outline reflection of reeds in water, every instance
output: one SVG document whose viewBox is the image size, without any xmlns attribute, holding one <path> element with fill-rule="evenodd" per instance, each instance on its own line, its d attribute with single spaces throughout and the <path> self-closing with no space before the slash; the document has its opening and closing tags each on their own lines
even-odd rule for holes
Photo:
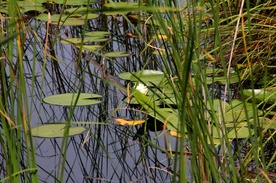
<svg viewBox="0 0 276 183">
<path fill-rule="evenodd" d="M 79 123 L 89 128 L 89 140 L 85 139 L 85 134 L 69 138 L 66 152 L 63 148 L 62 139 L 34 139 L 38 169 L 38 174 L 42 182 L 52 182 L 63 176 L 63 181 L 68 182 L 76 182 L 85 181 L 89 182 L 100 181 L 119 181 L 126 182 L 135 180 L 145 182 L 149 180 L 156 182 L 171 181 L 171 171 L 166 168 L 171 166 L 165 161 L 167 157 L 154 147 L 159 140 L 152 140 L 148 139 L 144 142 L 138 140 L 134 141 L 131 137 L 136 133 L 136 127 L 124 127 L 114 126 L 107 122 L 111 114 L 119 116 L 129 114 L 126 112 L 116 111 L 116 108 L 121 105 L 122 96 L 119 90 L 114 89 L 119 86 L 123 94 L 125 91 L 124 86 L 117 80 L 116 75 L 123 71 L 134 71 L 144 67 L 144 57 L 135 55 L 130 58 L 123 59 L 107 60 L 107 74 L 103 77 L 102 71 L 97 63 L 101 62 L 102 56 L 96 56 L 91 54 L 95 63 L 92 64 L 81 58 L 79 51 L 72 46 L 62 45 L 54 42 L 55 26 L 49 25 L 49 34 L 46 35 L 41 22 L 37 31 L 39 37 L 39 41 L 43 41 L 45 36 L 47 37 L 47 44 L 36 42 L 33 38 L 27 39 L 25 44 L 26 56 L 23 63 L 29 73 L 34 73 L 33 77 L 26 74 L 27 95 L 32 95 L 30 102 L 32 109 L 30 119 L 37 119 L 31 122 L 31 126 L 36 126 L 41 123 L 65 121 L 69 119 L 73 121 L 87 121 L 88 123 Z M 103 103 L 97 106 L 85 107 L 77 107 L 72 113 L 71 109 L 63 107 L 51 106 L 47 104 L 41 103 L 41 99 L 46 96 L 59 93 L 68 93 L 75 92 L 97 93 L 103 95 Z M 112 51 L 126 51 L 122 41 L 126 38 L 121 35 L 120 24 L 116 25 L 116 22 L 111 22 L 114 26 L 118 26 L 118 30 L 112 32 L 117 39 L 108 46 L 105 52 Z M 81 37 L 81 33 L 79 28 L 68 28 L 64 36 Z M 136 43 L 129 41 L 127 47 L 128 50 L 133 53 L 138 52 L 139 47 Z M 87 27 L 100 28 L 96 26 L 96 21 L 89 21 Z M 43 46 L 47 45 L 46 52 L 38 51 L 44 49 Z M 61 157 L 65 156 L 63 168 L 62 165 Z M 62 167 L 64 174 L 59 174 Z M 95 125 L 88 122 L 94 121 Z M 3 178 L 7 174 L 3 174 Z M 153 146 L 149 145 L 151 142 Z"/>
<path fill-rule="evenodd" d="M 221 134 L 219 147 L 212 143 L 211 124 L 220 129 L 227 130 L 224 126 L 223 119 L 219 119 L 213 109 L 209 111 L 211 118 L 207 123 L 204 119 L 206 100 L 212 100 L 216 97 L 223 98 L 221 91 L 212 89 L 216 84 L 210 87 L 205 84 L 205 71 L 202 65 L 219 65 L 225 69 L 226 63 L 223 52 L 227 53 L 232 32 L 228 36 L 229 27 L 239 19 L 243 23 L 239 34 L 244 34 L 246 17 L 224 14 L 233 11 L 225 11 L 220 15 L 216 14 L 228 5 L 222 3 L 222 7 L 210 1 L 211 6 L 205 6 L 214 13 L 208 22 L 204 19 L 205 5 L 202 1 L 200 5 L 188 0 L 190 7 L 186 10 L 163 11 L 159 12 L 151 11 L 148 19 L 134 26 L 123 16 L 102 16 L 98 19 L 85 22 L 85 31 L 106 30 L 111 32 L 110 41 L 103 43 L 104 49 L 97 53 L 82 52 L 72 45 L 61 45 L 57 37 L 83 37 L 83 27 L 63 27 L 59 33 L 56 26 L 39 22 L 31 19 L 24 25 L 19 16 L 17 21 L 4 19 L 1 15 L 1 25 L 7 29 L 0 32 L 0 37 L 8 36 L 8 39 L 1 43 L 0 57 L 1 93 L 0 111 L 1 115 L 1 145 L 0 152 L 2 165 L 0 177 L 5 177 L 11 182 L 35 182 L 39 179 L 43 182 L 117 182 L 174 182 L 178 181 L 211 182 L 245 182 L 248 174 L 254 174 L 253 178 L 261 181 L 265 180 L 269 182 L 274 171 L 275 153 L 265 149 L 271 146 L 270 150 L 275 147 L 275 131 L 267 131 L 268 137 L 261 140 L 265 133 L 258 128 L 258 118 L 254 119 L 254 125 L 250 124 L 257 135 L 252 135 L 247 139 L 228 141 L 226 134 Z M 126 93 L 125 86 L 116 78 L 119 72 L 152 69 L 163 70 L 169 78 L 177 77 L 179 81 L 169 80 L 177 103 L 172 108 L 178 108 L 180 125 L 179 132 L 188 139 L 171 139 L 162 131 L 158 133 L 154 124 L 154 132 L 147 132 L 152 122 L 136 127 L 124 127 L 115 125 L 110 122 L 111 118 L 125 116 L 133 119 L 140 115 L 138 109 L 118 110 L 127 106 L 121 101 Z M 87 134 L 61 139 L 33 139 L 28 132 L 28 128 L 43 123 L 61 121 L 87 121 L 87 123 L 78 123 L 89 128 Z M 103 102 L 96 106 L 70 108 L 50 106 L 41 102 L 43 97 L 59 93 L 68 93 L 71 92 L 97 93 L 103 95 Z M 233 58 L 235 64 L 241 60 L 250 60 L 251 53 L 258 52 L 252 47 L 256 45 L 263 50 L 268 47 L 258 43 L 250 44 L 240 37 L 234 50 L 239 50 Z M 130 57 L 109 59 L 103 57 L 105 52 L 120 51 L 132 53 Z M 220 16 L 231 18 L 231 25 L 219 25 Z M 153 48 L 164 50 L 164 55 L 152 55 Z M 272 55 L 264 51 L 262 55 L 267 58 L 271 65 Z M 230 86 L 226 85 L 223 89 L 231 98 Z M 128 32 L 136 33 L 138 37 L 129 37 L 124 34 Z M 266 23 L 261 22 L 255 26 L 265 27 L 270 31 Z M 252 49 L 250 54 L 242 52 L 244 47 Z M 153 37 L 161 34 L 163 39 L 153 41 Z M 191 68 L 195 74 L 193 81 L 189 73 Z M 32 26 L 34 22 L 37 29 L 29 29 L 27 25 Z M 246 168 L 251 165 L 257 170 L 251 171 Z M 18 32 L 20 28 L 27 28 L 25 32 Z M 252 12 L 248 9 L 244 12 L 248 15 Z M 82 53 L 90 58 L 81 58 Z M 58 5 L 57 12 L 63 7 Z M 258 60 L 258 56 L 253 56 L 254 60 Z M 254 14 L 255 21 L 259 15 Z M 12 1 L 7 1 L 11 7 Z M 217 64 L 215 57 L 219 57 Z M 101 65 L 105 58 L 104 66 Z M 202 35 L 206 42 L 202 41 Z"/>
</svg>

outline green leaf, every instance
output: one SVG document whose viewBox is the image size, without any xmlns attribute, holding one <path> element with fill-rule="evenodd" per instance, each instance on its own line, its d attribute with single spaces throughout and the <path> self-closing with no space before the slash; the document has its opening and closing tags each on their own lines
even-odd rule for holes
<svg viewBox="0 0 276 183">
<path fill-rule="evenodd" d="M 228 138 L 233 139 L 237 138 L 240 139 L 245 138 L 249 138 L 250 136 L 250 130 L 251 132 L 251 136 L 254 135 L 254 130 L 249 127 L 243 126 L 245 127 L 239 128 L 234 128 L 228 132 Z"/>
<path fill-rule="evenodd" d="M 147 111 L 149 115 L 165 124 L 166 128 L 169 130 L 177 131 L 177 130 L 179 127 L 179 120 L 178 115 L 176 112 L 172 111 L 173 112 L 168 112 L 168 110 L 164 108 L 159 108 L 156 104 L 154 100 L 152 98 L 148 97 L 144 94 L 137 90 L 138 89 L 133 88 L 132 91 L 132 93 L 135 98 L 142 107 Z"/>
<path fill-rule="evenodd" d="M 133 11 L 139 11 L 142 6 L 143 8 L 143 5 L 138 3 L 139 2 L 114 2 L 110 3 L 104 4 L 105 11 L 103 13 L 106 15 L 111 15 L 122 14 L 126 14 Z"/>
<path fill-rule="evenodd" d="M 95 31 L 91 32 L 87 32 L 86 31 L 85 36 L 96 37 L 102 37 L 103 38 L 110 35 L 110 32 L 106 31 Z"/>
<path fill-rule="evenodd" d="M 87 2 L 93 3 L 91 2 L 97 2 L 94 0 L 88 0 L 90 1 L 84 0 L 66 0 L 65 3 L 66 1 L 66 5 L 77 6 L 83 5 L 88 3 Z M 57 4 L 63 4 L 64 2 L 64 0 L 51 0 L 51 2 L 53 2 Z"/>
<path fill-rule="evenodd" d="M 70 38 L 66 39 L 62 39 L 60 42 L 63 44 L 80 44 L 82 43 L 82 39 L 80 38 Z M 108 38 L 91 37 L 86 37 L 83 39 L 83 43 L 92 42 L 104 42 L 108 40 Z"/>
<path fill-rule="evenodd" d="M 131 82 L 140 82 L 146 84 L 153 84 L 157 86 L 165 79 L 164 74 L 163 72 L 155 70 L 141 70 L 143 71 L 133 72 L 125 72 L 121 73 L 118 75 L 121 79 L 133 81 Z"/>
<path fill-rule="evenodd" d="M 67 93 L 65 94 L 59 94 L 46 97 L 43 100 L 44 102 L 52 105 L 65 106 L 72 106 L 75 104 L 78 94 L 79 93 Z M 93 105 L 101 103 L 101 100 L 99 100 L 102 96 L 97 94 L 81 93 L 76 104 L 76 106 L 82 106 Z"/>
<path fill-rule="evenodd" d="M 116 58 L 127 57 L 131 55 L 129 53 L 121 52 L 108 52 L 110 53 L 106 53 L 105 56 L 106 57 L 112 58 Z"/>
<path fill-rule="evenodd" d="M 227 84 L 228 81 L 228 84 L 232 84 L 237 83 L 239 82 L 239 78 L 237 73 L 232 73 L 234 74 L 230 74 L 230 77 L 229 75 L 228 80 L 226 80 L 226 76 L 218 76 L 210 77 L 206 77 L 206 84 L 211 84 L 215 82 L 218 82 L 224 85 Z"/>
<path fill-rule="evenodd" d="M 274 89 L 270 90 L 266 90 L 264 88 L 260 89 L 253 89 L 255 90 L 250 89 L 246 89 L 241 91 L 241 92 L 245 98 L 251 99 L 253 95 L 253 91 L 254 92 L 255 98 L 258 103 L 264 102 L 265 103 L 270 104 L 274 104 L 276 101 L 276 90 Z"/>
<path fill-rule="evenodd" d="M 272 129 L 276 130 L 276 119 L 274 118 L 275 119 L 271 119 L 264 117 L 259 117 L 258 119 L 261 126 L 260 127 L 264 129 Z M 255 124 L 253 123 L 253 119 L 252 119 L 248 122 L 251 122 L 251 124 Z"/>
<path fill-rule="evenodd" d="M 129 8 L 134 8 L 132 7 L 136 8 L 139 7 L 139 3 L 137 2 L 114 2 L 112 3 L 108 3 L 104 4 L 104 7 L 109 8 L 115 9 L 126 8 L 126 9 Z"/>
<path fill-rule="evenodd" d="M 45 125 L 38 126 L 31 129 L 31 132 L 33 136 L 43 138 L 61 138 L 64 136 L 64 132 L 66 128 L 66 124 L 43 124 Z M 81 126 L 79 127 L 69 127 L 69 132 L 68 136 L 72 136 L 80 134 L 86 131 L 86 128 Z"/>
<path fill-rule="evenodd" d="M 136 72 L 130 76 L 130 81 L 135 82 L 141 82 L 145 84 L 151 85 L 153 84 L 157 86 L 159 86 L 159 84 L 163 82 L 161 81 L 165 79 L 164 74 L 163 72 L 155 70 L 144 70 Z"/>
<path fill-rule="evenodd" d="M 59 20 L 61 20 L 60 21 L 59 25 L 70 26 L 77 26 L 84 25 L 85 21 L 86 15 L 82 15 L 76 14 L 70 15 L 70 16 L 65 14 L 60 17 L 60 14 L 54 14 L 50 16 L 47 15 L 49 14 L 41 14 L 35 18 L 41 21 L 45 21 L 45 22 L 50 20 L 51 22 L 51 24 L 57 25 Z M 87 17 L 87 19 L 91 19 L 98 18 L 99 16 L 98 14 L 90 13 L 89 13 Z"/>
<path fill-rule="evenodd" d="M 123 72 L 119 74 L 118 73 L 118 77 L 124 80 L 130 80 L 130 78 L 132 74 L 131 72 Z"/>
<path fill-rule="evenodd" d="M 83 45 L 82 48 L 82 50 L 85 50 L 93 52 L 97 50 L 100 50 L 104 47 L 100 45 Z M 80 49 L 81 47 L 81 45 L 75 45 L 76 47 Z"/>
<path fill-rule="evenodd" d="M 74 13 L 84 14 L 88 13 L 92 13 L 96 11 L 96 9 L 89 8 L 85 7 L 73 7 L 75 8 L 70 8 L 65 10 L 65 13 L 69 14 Z"/>
</svg>

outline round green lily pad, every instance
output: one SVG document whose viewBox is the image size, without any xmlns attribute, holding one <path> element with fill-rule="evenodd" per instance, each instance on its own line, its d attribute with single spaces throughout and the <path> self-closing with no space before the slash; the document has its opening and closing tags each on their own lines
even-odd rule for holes
<svg viewBox="0 0 276 183">
<path fill-rule="evenodd" d="M 33 136 L 43 138 L 60 138 L 64 136 L 64 131 L 66 128 L 66 124 L 43 124 L 45 125 L 38 126 L 31 129 L 31 132 Z M 68 136 L 72 136 L 80 134 L 86 131 L 86 128 L 81 126 L 76 126 L 78 127 L 71 127 L 69 128 L 69 132 Z"/>
<path fill-rule="evenodd" d="M 84 106 L 93 105 L 101 103 L 101 100 L 100 100 L 102 96 L 97 94 L 83 93 L 79 94 L 79 97 L 77 103 L 76 102 L 76 98 L 77 100 L 78 94 L 76 93 L 68 93 L 64 94 L 58 94 L 46 97 L 43 100 L 44 102 L 52 105 L 65 106 L 72 106 L 76 103 L 76 106 Z"/>
</svg>

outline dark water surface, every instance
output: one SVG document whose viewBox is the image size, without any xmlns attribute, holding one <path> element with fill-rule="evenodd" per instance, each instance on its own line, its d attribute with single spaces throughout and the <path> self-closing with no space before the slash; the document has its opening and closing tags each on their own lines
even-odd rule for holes
<svg viewBox="0 0 276 183">
<path fill-rule="evenodd" d="M 80 124 L 88 129 L 86 133 L 69 138 L 68 152 L 66 156 L 66 162 L 64 178 L 64 182 L 172 182 L 173 157 L 160 151 L 160 148 L 165 150 L 170 148 L 174 149 L 175 139 L 162 132 L 148 132 L 145 137 L 148 141 L 142 138 L 134 138 L 136 132 L 142 125 L 136 127 L 122 126 L 115 124 L 112 118 L 117 117 L 125 117 L 131 119 L 136 118 L 136 116 L 145 117 L 136 109 L 132 109 L 125 105 L 116 110 L 124 98 L 120 91 L 110 84 L 105 83 L 101 80 L 102 74 L 94 65 L 88 62 L 80 56 L 79 50 L 73 46 L 60 44 L 58 39 L 53 50 L 47 49 L 50 54 L 54 53 L 57 60 L 52 59 L 48 54 L 44 60 L 45 55 L 43 53 L 45 41 L 45 23 L 30 21 L 31 26 L 38 25 L 37 32 L 43 44 L 34 41 L 35 35 L 29 32 L 29 44 L 25 44 L 25 67 L 27 72 L 36 74 L 33 91 L 31 77 L 26 77 L 26 81 L 29 86 L 32 126 L 36 126 L 53 122 L 65 121 L 69 119 L 69 109 L 65 107 L 53 106 L 42 102 L 43 98 L 54 94 L 78 92 L 102 94 L 103 98 L 103 103 L 94 106 L 82 107 L 77 107 L 73 116 L 72 121 L 94 122 L 94 124 Z M 145 50 L 142 55 L 140 51 L 144 49 L 144 45 L 138 40 L 127 38 L 124 34 L 125 29 L 121 23 L 112 18 L 106 20 L 99 19 L 88 22 L 88 31 L 102 30 L 102 25 L 104 20 L 111 34 L 110 41 L 106 43 L 105 49 L 98 55 L 88 52 L 84 54 L 88 54 L 100 64 L 103 58 L 102 56 L 105 52 L 114 51 L 122 51 L 131 53 L 131 57 L 106 60 L 107 71 L 116 77 L 120 72 L 131 71 L 136 71 L 143 68 L 150 69 L 158 69 L 158 65 L 153 61 L 157 58 Z M 55 182 L 55 178 L 60 170 L 58 168 L 60 158 L 62 139 L 50 139 L 34 138 L 36 149 L 37 147 L 37 161 L 39 168 L 39 173 L 41 182 Z M 64 31 L 69 31 L 68 37 L 80 37 L 82 29 L 82 27 L 63 27 L 61 31 L 60 37 L 67 37 Z M 51 26 L 50 32 L 49 41 L 53 41 L 53 34 L 55 30 L 55 26 Z M 95 124 L 95 122 L 101 122 L 101 124 Z M 121 84 L 125 84 L 123 80 Z"/>
</svg>

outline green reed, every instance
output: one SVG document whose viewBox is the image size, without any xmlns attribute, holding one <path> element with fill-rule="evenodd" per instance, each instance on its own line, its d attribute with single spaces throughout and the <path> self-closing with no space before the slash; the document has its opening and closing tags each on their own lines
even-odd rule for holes
<svg viewBox="0 0 276 183">
<path fill-rule="evenodd" d="M 16 5 L 16 1 L 8 1 L 7 3 L 9 15 L 1 16 L 1 29 L 0 33 L 2 38 L 0 43 L 1 47 L 0 55 L 1 59 L 0 68 L 1 66 L 1 98 L 0 102 L 1 120 L 1 147 L 4 159 L 4 163 L 3 167 L 5 168 L 2 181 L 15 182 L 38 182 L 38 174 L 35 155 L 36 151 L 33 142 L 32 136 L 29 132 L 30 126 L 30 105 L 27 92 L 25 78 L 25 71 L 23 67 L 24 47 L 24 43 L 26 36 L 26 28 L 18 8 Z"/>
<path fill-rule="evenodd" d="M 159 23 L 159 27 L 154 26 L 155 35 L 160 34 L 165 34 L 168 40 L 159 42 L 166 54 L 160 60 L 164 66 L 165 73 L 173 75 L 177 77 L 179 82 L 175 83 L 172 81 L 171 85 L 173 86 L 178 108 L 180 124 L 178 128 L 181 137 L 179 140 L 180 148 L 175 150 L 180 152 L 174 156 L 175 163 L 174 170 L 175 179 L 179 176 L 181 182 L 242 182 L 249 180 L 246 176 L 249 171 L 247 167 L 249 162 L 254 163 L 256 174 L 254 181 L 259 182 L 264 180 L 269 182 L 270 180 L 267 175 L 267 167 L 264 156 L 264 148 L 263 143 L 264 131 L 259 132 L 261 126 L 256 110 L 258 106 L 255 102 L 253 97 L 253 123 L 254 135 L 249 131 L 249 137 L 241 142 L 242 146 L 238 148 L 238 152 L 234 152 L 233 148 L 236 140 L 230 140 L 227 134 L 222 133 L 219 140 L 221 145 L 217 146 L 212 137 L 212 133 L 216 131 L 226 131 L 225 119 L 217 116 L 216 109 L 212 106 L 208 115 L 212 116 L 210 121 L 206 121 L 206 103 L 215 99 L 214 94 L 210 89 L 216 85 L 207 85 L 205 69 L 209 66 L 215 67 L 220 64 L 225 73 L 227 83 L 224 88 L 224 92 L 228 94 L 228 101 L 232 99 L 230 88 L 231 86 L 228 77 L 230 66 L 235 66 L 236 63 L 246 64 L 250 74 L 251 88 L 255 88 L 256 75 L 253 75 L 253 70 L 252 65 L 257 63 L 251 58 L 258 54 L 251 45 L 254 44 L 252 36 L 256 37 L 254 28 L 259 29 L 251 25 L 250 17 L 255 16 L 254 11 L 257 6 L 249 1 L 238 1 L 232 4 L 225 1 L 188 1 L 182 4 L 176 1 L 168 1 L 163 2 L 164 9 L 169 10 L 164 12 L 157 11 L 153 12 L 153 16 Z M 223 115 L 225 108 L 225 104 L 222 103 L 219 110 Z M 242 85 L 244 81 L 242 70 L 240 76 L 240 82 Z M 186 155 L 184 147 L 188 147 L 189 151 L 192 155 Z M 170 8 L 179 8 L 174 11 L 169 11 Z M 262 8 L 266 7 L 268 3 L 263 3 Z M 260 63 L 267 64 L 264 58 Z M 247 120 L 249 126 L 250 119 L 247 114 Z M 236 50 L 239 50 L 239 55 L 235 55 Z M 152 5 L 157 6 L 157 2 L 154 1 Z M 273 138 L 274 132 L 268 137 Z M 239 59 L 243 59 L 246 61 L 240 62 Z M 266 54 L 271 55 L 272 54 L 265 51 Z M 274 159 L 274 154 L 270 160 Z M 191 162 L 188 167 L 188 162 Z M 226 98 L 222 100 L 225 102 Z"/>
<path fill-rule="evenodd" d="M 171 106 L 172 110 L 177 112 L 179 123 L 178 132 L 182 137 L 176 138 L 177 144 L 174 148 L 169 142 L 170 138 L 163 132 L 152 139 L 148 138 L 145 134 L 139 136 L 139 150 L 135 149 L 135 143 L 131 144 L 128 140 L 130 135 L 134 135 L 133 131 L 125 128 L 113 127 L 110 131 L 108 122 L 114 114 L 118 114 L 122 104 L 114 98 L 105 98 L 103 104 L 98 111 L 88 110 L 94 116 L 98 116 L 99 124 L 90 129 L 90 139 L 85 139 L 86 143 L 82 144 L 72 138 L 76 154 L 81 157 L 80 146 L 86 147 L 89 160 L 93 162 L 87 175 L 87 170 L 82 170 L 87 179 L 101 178 L 105 171 L 113 171 L 113 177 L 125 182 L 134 175 L 137 180 L 150 180 L 138 176 L 139 172 L 128 166 L 126 154 L 130 156 L 137 166 L 142 165 L 144 170 L 149 170 L 154 167 L 149 164 L 156 163 L 160 152 L 166 155 L 169 167 L 173 161 L 171 169 L 165 169 L 173 175 L 173 182 L 243 182 L 250 181 L 254 182 L 271 181 L 268 173 L 275 165 L 275 153 L 268 157 L 265 156 L 267 145 L 275 147 L 275 131 L 262 130 L 262 125 L 256 111 L 258 107 L 253 95 L 253 118 L 247 117 L 247 123 L 253 128 L 254 136 L 251 132 L 248 138 L 239 140 L 230 140 L 227 133 L 226 119 L 217 115 L 217 111 L 224 115 L 226 102 L 226 93 L 228 93 L 227 101 L 232 99 L 230 81 L 227 76 L 230 71 L 230 66 L 242 65 L 246 72 L 238 70 L 240 76 L 239 87 L 244 88 L 255 88 L 257 82 L 264 75 L 257 75 L 262 70 L 266 79 L 263 84 L 265 88 L 273 81 L 268 82 L 273 66 L 274 44 L 260 44 L 264 42 L 273 42 L 275 36 L 269 36 L 265 33 L 272 34 L 274 27 L 267 22 L 272 21 L 266 11 L 273 9 L 268 2 L 255 4 L 248 1 L 236 1 L 231 4 L 227 1 L 191 1 L 181 2 L 169 0 L 163 2 L 157 1 L 146 2 L 146 7 L 129 8 L 129 11 L 138 11 L 145 20 L 137 20 L 136 24 L 132 23 L 126 15 L 122 15 L 124 24 L 121 30 L 116 16 L 112 17 L 112 25 L 108 25 L 107 18 L 103 18 L 103 26 L 98 29 L 106 29 L 110 26 L 114 26 L 118 50 L 125 46 L 126 50 L 137 55 L 137 59 L 127 59 L 128 63 L 116 63 L 109 59 L 109 71 L 113 75 L 126 71 L 134 71 L 142 69 L 153 69 L 162 70 L 165 74 L 176 100 L 176 106 Z M 1 27 L 0 44 L 4 48 L 0 50 L 1 84 L 1 101 L 0 105 L 1 119 L 1 133 L 0 140 L 6 169 L 2 181 L 6 180 L 10 182 L 38 182 L 38 174 L 36 162 L 36 153 L 31 133 L 29 133 L 32 109 L 37 108 L 30 102 L 25 78 L 26 74 L 23 62 L 27 27 L 21 18 L 21 14 L 16 6 L 16 1 L 8 1 L 10 19 L 6 19 Z M 109 96 L 111 88 L 119 86 L 98 75 L 90 69 L 88 64 L 81 62 L 81 51 L 71 57 L 77 57 L 77 69 L 71 72 L 78 78 L 73 82 L 68 80 L 60 67 L 59 50 L 55 48 L 60 29 L 54 29 L 47 24 L 46 39 L 44 44 L 43 77 L 51 70 L 55 70 L 51 79 L 57 81 L 55 88 L 59 93 L 70 92 L 80 93 L 92 90 Z M 71 140 L 68 136 L 69 127 L 77 109 L 74 103 L 70 110 L 65 109 L 67 126 L 60 148 L 57 169 L 53 172 L 44 171 L 57 182 L 75 179 L 71 175 L 65 180 L 65 174 L 69 172 L 66 166 L 68 151 Z M 211 66 L 223 68 L 227 84 L 223 87 L 224 97 L 220 106 L 211 105 L 206 113 L 208 102 L 213 104 L 215 97 L 216 83 L 207 84 L 206 69 Z M 112 167 L 106 166 L 104 171 L 103 156 L 113 159 L 110 148 L 125 169 L 123 173 L 118 172 L 112 160 Z M 134 43 L 120 35 L 130 30 L 138 35 L 139 39 Z M 114 45 L 111 41 L 104 44 L 106 48 L 94 58 L 101 57 L 98 61 L 102 61 L 105 52 L 114 50 Z M 74 36 L 84 38 L 84 33 L 90 25 L 87 20 L 79 33 L 77 28 L 71 30 L 78 32 Z M 33 62 L 31 96 L 35 95 L 35 70 L 37 62 Z M 250 179 L 246 176 L 250 173 L 247 165 L 254 164 L 255 178 Z M 164 135 L 165 146 L 164 148 L 155 140 L 160 136 Z M 153 56 L 152 52 L 153 48 L 162 52 L 161 56 Z M 166 38 L 152 41 L 152 37 L 163 34 Z M 219 133 L 219 146 L 212 135 L 217 132 Z M 109 105 L 110 101 L 117 104 L 110 113 Z M 41 99 L 45 94 L 43 88 L 38 92 Z M 37 41 L 35 36 L 34 46 L 34 56 L 37 51 L 36 47 Z M 115 142 L 111 143 L 104 132 L 108 131 L 108 136 Z M 134 114 L 140 116 L 138 109 L 132 110 Z M 133 154 L 133 150 L 140 153 L 138 158 Z M 146 171 L 142 174 L 150 177 L 150 173 Z M 85 160 L 80 158 L 80 163 L 85 164 Z M 259 12 L 263 13 L 263 17 L 259 18 Z M 112 144 L 120 143 L 120 148 Z M 258 61 L 260 55 L 265 59 Z M 51 68 L 46 66 L 49 60 Z M 91 84 L 100 83 L 99 87 Z M 110 143 L 112 147 L 104 147 Z M 117 95 L 115 89 L 112 94 Z M 44 111 L 39 108 L 38 113 Z M 46 83 L 52 81 L 42 80 Z M 253 119 L 253 123 L 248 122 Z"/>
</svg>

